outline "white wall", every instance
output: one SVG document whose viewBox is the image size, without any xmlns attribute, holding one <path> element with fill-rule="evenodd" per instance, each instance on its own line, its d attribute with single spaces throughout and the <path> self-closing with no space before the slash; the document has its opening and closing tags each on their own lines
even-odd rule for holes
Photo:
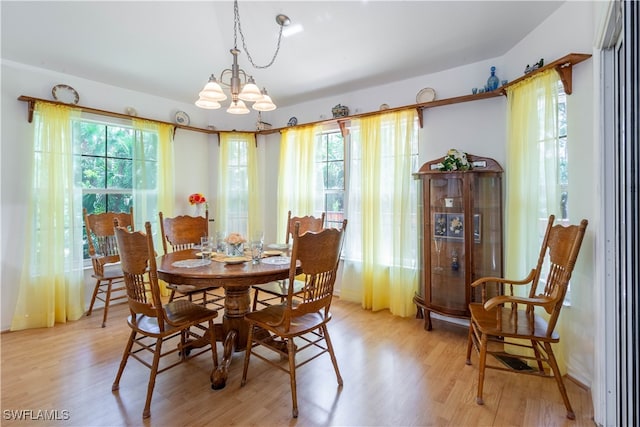
<svg viewBox="0 0 640 427">
<path fill-rule="evenodd" d="M 123 112 L 128 105 L 136 108 L 140 116 L 172 122 L 175 110 L 184 110 L 190 115 L 192 124 L 201 127 L 213 124 L 220 129 L 253 130 L 255 117 L 238 119 L 229 115 L 215 114 L 173 101 L 39 69 L 3 62 L 2 71 L 1 220 L 2 245 L 1 264 L 1 329 L 6 330 L 10 325 L 16 300 L 21 256 L 24 244 L 20 239 L 25 224 L 24 215 L 29 189 L 24 187 L 20 178 L 26 172 L 23 166 L 31 154 L 32 125 L 26 122 L 27 104 L 16 100 L 21 95 L 50 99 L 50 88 L 59 83 L 70 84 L 80 93 L 80 104 L 100 109 Z M 472 87 L 481 87 L 489 76 L 489 68 L 495 64 L 500 79 L 513 80 L 521 75 L 525 65 L 543 57 L 547 63 L 571 52 L 590 53 L 594 25 L 589 2 L 568 2 L 544 23 L 503 56 L 434 74 L 328 98 L 314 100 L 265 114 L 262 118 L 276 127 L 285 126 L 291 116 L 296 116 L 301 124 L 331 118 L 331 108 L 338 103 L 349 106 L 352 113 L 376 111 L 383 102 L 395 107 L 414 103 L 416 92 L 425 87 L 434 87 L 439 99 L 469 94 Z M 444 155 L 449 148 L 456 147 L 471 153 L 494 158 L 508 171 L 505 161 L 505 98 L 494 98 L 424 110 L 424 126 L 420 134 L 420 150 L 421 162 Z M 594 309 L 587 296 L 594 286 L 593 246 L 597 207 L 600 198 L 596 197 L 571 197 L 569 208 L 573 220 L 585 217 L 592 221 L 574 276 L 574 306 L 562 314 L 571 326 L 561 342 L 570 350 L 568 361 L 570 373 L 589 386 L 593 371 L 593 338 L 589 333 Z M 578 148 L 570 151 L 572 181 L 571 194 L 592 194 L 597 184 L 593 154 L 595 142 L 592 134 L 593 100 L 591 60 L 574 67 L 574 94 L 569 97 L 570 138 Z M 176 134 L 176 213 L 189 213 L 191 208 L 185 200 L 190 193 L 200 191 L 209 197 L 214 213 L 216 188 L 217 136 L 179 130 Z M 265 239 L 276 240 L 275 229 L 279 134 L 259 137 L 260 173 L 265 205 Z M 87 282 L 87 295 L 93 284 Z"/>
</svg>

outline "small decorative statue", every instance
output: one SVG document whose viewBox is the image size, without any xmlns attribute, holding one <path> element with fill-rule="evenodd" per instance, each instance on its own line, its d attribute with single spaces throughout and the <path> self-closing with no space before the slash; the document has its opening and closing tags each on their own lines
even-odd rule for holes
<svg viewBox="0 0 640 427">
<path fill-rule="evenodd" d="M 349 108 L 340 104 L 338 104 L 332 108 L 333 119 L 334 118 L 344 117 L 349 115 Z"/>
<path fill-rule="evenodd" d="M 540 61 L 536 62 L 533 66 L 530 66 L 528 63 L 524 71 L 524 74 L 527 74 L 540 68 L 543 66 L 544 62 L 543 58 L 541 58 Z"/>
<path fill-rule="evenodd" d="M 459 269 L 459 263 L 458 254 L 456 250 L 453 250 L 451 256 L 452 256 L 451 261 L 451 269 L 454 271 L 458 271 Z"/>
</svg>

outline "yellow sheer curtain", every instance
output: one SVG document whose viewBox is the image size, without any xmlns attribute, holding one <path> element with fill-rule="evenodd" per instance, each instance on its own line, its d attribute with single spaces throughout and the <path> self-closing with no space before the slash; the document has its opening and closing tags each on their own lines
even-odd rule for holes
<svg viewBox="0 0 640 427">
<path fill-rule="evenodd" d="M 416 223 L 417 205 L 416 184 L 412 177 L 417 167 L 417 138 L 416 111 L 412 109 L 352 120 L 350 145 L 351 153 L 348 198 L 348 226 L 344 254 L 343 276 L 341 282 L 341 299 L 360 302 L 364 308 L 374 310 L 389 309 L 392 314 L 406 317 L 416 314 L 413 299 L 417 285 L 417 234 Z"/>
<path fill-rule="evenodd" d="M 136 230 L 143 230 L 143 226 L 146 221 L 151 221 L 154 238 L 154 246 L 159 249 L 162 244 L 162 237 L 160 231 L 158 212 L 162 211 L 166 217 L 174 217 L 174 183 L 173 126 L 136 118 L 132 118 L 132 122 L 136 132 L 136 136 L 133 149 L 134 168 L 133 199 L 135 226 Z M 170 293 L 161 280 L 161 295 L 167 297 Z M 157 190 L 157 199 L 148 190 L 153 189 L 154 185 Z"/>
<path fill-rule="evenodd" d="M 82 206 L 81 193 L 74 188 L 74 169 L 72 131 L 72 119 L 79 117 L 79 111 L 66 106 L 35 102 L 34 153 L 31 174 L 31 200 L 27 209 L 27 225 L 24 236 L 25 251 L 18 299 L 11 330 L 53 326 L 56 322 L 61 323 L 80 318 L 84 312 L 84 289 L 82 235 Z"/>
<path fill-rule="evenodd" d="M 556 71 L 552 69 L 507 88 L 507 130 L 506 207 L 505 226 L 506 246 L 505 273 L 507 277 L 525 277 L 536 262 L 540 247 L 541 233 L 540 224 L 545 225 L 549 214 L 560 214 L 558 159 L 558 84 L 559 78 Z"/>
<path fill-rule="evenodd" d="M 294 216 L 314 215 L 314 206 L 318 206 L 315 199 L 323 193 L 317 191 L 317 184 L 315 166 L 315 153 L 317 137 L 323 129 L 319 126 L 306 126 L 286 129 L 282 132 L 280 150 L 277 210 L 277 240 L 284 242 L 287 228 L 287 214 L 290 209 Z"/>
<path fill-rule="evenodd" d="M 217 227 L 218 231 L 238 232 L 248 237 L 256 231 L 263 231 L 262 204 L 262 198 L 258 181 L 259 176 L 255 133 L 226 132 L 220 134 L 220 141 L 218 175 L 218 199 L 216 204 L 217 220 Z"/>
<path fill-rule="evenodd" d="M 524 278 L 536 264 L 547 219 L 551 213 L 559 217 L 561 213 L 558 159 L 558 118 L 559 76 L 553 69 L 539 74 L 507 88 L 507 148 L 505 228 L 505 276 L 512 278 Z M 558 345 L 554 345 L 556 357 L 561 371 L 566 369 L 565 356 L 562 339 Z M 562 337 L 562 316 L 557 328 Z M 516 349 L 512 347 L 512 352 L 517 353 Z M 544 315 L 543 309 L 540 314 Z"/>
</svg>

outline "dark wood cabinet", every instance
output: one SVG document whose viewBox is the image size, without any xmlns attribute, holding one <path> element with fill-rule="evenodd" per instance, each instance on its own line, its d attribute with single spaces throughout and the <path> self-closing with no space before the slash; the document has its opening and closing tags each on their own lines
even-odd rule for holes
<svg viewBox="0 0 640 427">
<path fill-rule="evenodd" d="M 445 158 L 437 159 L 424 164 L 414 176 L 420 183 L 419 199 L 421 225 L 420 230 L 420 284 L 414 300 L 425 319 L 425 329 L 431 330 L 431 312 L 459 318 L 469 318 L 468 304 L 472 302 L 481 300 L 480 289 L 472 290 L 469 285 L 478 278 L 489 276 L 503 277 L 503 237 L 502 168 L 495 160 L 472 155 L 466 155 L 473 168 L 467 171 L 440 171 L 438 166 Z"/>
</svg>

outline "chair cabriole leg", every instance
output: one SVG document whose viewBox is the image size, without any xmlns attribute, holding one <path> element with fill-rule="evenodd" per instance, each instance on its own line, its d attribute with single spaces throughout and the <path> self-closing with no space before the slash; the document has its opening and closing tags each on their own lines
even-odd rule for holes
<svg viewBox="0 0 640 427">
<path fill-rule="evenodd" d="M 479 367 L 478 389 L 476 401 L 478 405 L 483 405 L 484 403 L 482 396 L 483 392 L 483 385 L 485 373 L 486 359 L 487 345 L 488 343 L 486 334 L 482 334 L 480 341 Z"/>
<path fill-rule="evenodd" d="M 328 331 L 326 324 L 323 324 L 320 330 L 324 337 L 326 341 L 330 356 L 333 364 L 337 379 L 338 384 L 341 386 L 343 385 L 343 380 L 340 373 L 331 340 Z"/>
<path fill-rule="evenodd" d="M 466 365 L 471 365 L 471 355 L 473 344 L 473 328 L 474 328 L 473 324 L 473 320 L 471 320 L 470 323 L 469 328 L 468 339 L 466 357 Z"/>
<path fill-rule="evenodd" d="M 562 378 L 561 374 L 554 355 L 550 343 L 544 343 L 544 346 L 547 352 L 549 364 L 552 370 L 558 386 L 560 392 L 567 410 L 567 418 L 573 420 L 575 419 L 575 414 L 571 406 Z"/>
<path fill-rule="evenodd" d="M 112 391 L 119 390 L 119 382 L 124 370 L 128 360 L 136 336 L 136 332 L 132 330 L 125 348 L 119 369 L 117 373 L 116 377 L 112 386 Z"/>
<path fill-rule="evenodd" d="M 295 362 L 295 356 L 296 348 L 294 342 L 293 337 L 287 338 L 287 340 L 290 380 L 291 385 L 292 403 L 293 406 L 292 413 L 293 418 L 298 418 L 297 392 L 296 385 Z"/>
<path fill-rule="evenodd" d="M 109 280 L 107 287 L 103 317 L 103 321 L 102 326 L 103 328 L 106 327 L 106 323 L 107 319 L 109 306 L 111 297 L 112 285 L 113 280 Z"/>
<path fill-rule="evenodd" d="M 91 303 L 90 301 L 90 306 L 86 314 L 88 316 L 90 316 L 92 312 L 93 307 L 100 287 L 101 280 L 97 279 L 92 296 Z"/>
<path fill-rule="evenodd" d="M 152 396 L 155 384 L 156 377 L 158 369 L 160 357 L 162 349 L 162 338 L 158 338 L 156 341 L 156 345 L 151 370 L 150 377 L 145 405 L 143 412 L 143 418 L 150 418 L 150 408 Z"/>
<path fill-rule="evenodd" d="M 245 385 L 246 381 L 249 363 L 250 358 L 253 346 L 253 338 L 254 326 L 250 325 L 248 333 L 247 346 L 245 350 L 245 356 L 243 369 L 243 373 L 241 381 L 241 387 Z"/>
</svg>

